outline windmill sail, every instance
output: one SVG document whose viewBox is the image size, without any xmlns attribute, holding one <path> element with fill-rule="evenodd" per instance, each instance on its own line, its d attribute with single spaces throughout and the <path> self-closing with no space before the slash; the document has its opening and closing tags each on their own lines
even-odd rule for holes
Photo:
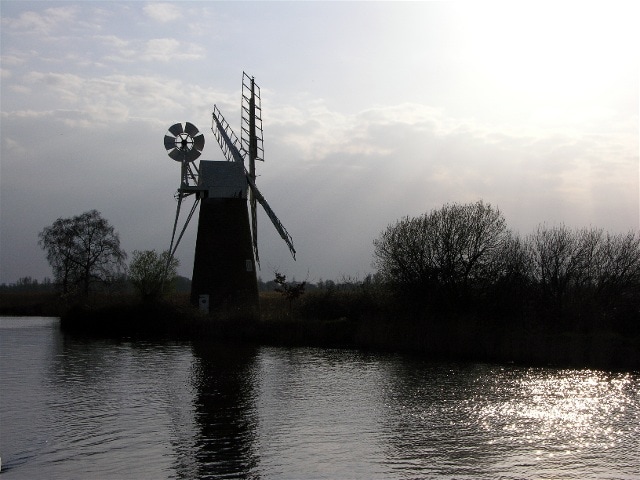
<svg viewBox="0 0 640 480">
<path fill-rule="evenodd" d="M 224 118 L 219 109 L 214 104 L 212 130 L 227 160 L 229 161 L 242 163 L 248 183 L 250 187 L 251 201 L 260 203 L 271 220 L 274 226 L 287 245 L 294 259 L 296 253 L 291 236 L 289 234 L 268 204 L 263 196 L 258 189 L 255 183 L 255 173 L 248 171 L 244 165 L 244 157 L 246 153 L 243 148 L 244 155 L 241 151 L 242 145 L 228 123 Z M 253 247 L 256 260 L 259 264 L 259 258 L 257 242 L 257 224 L 255 212 L 255 208 L 252 204 Z"/>
<path fill-rule="evenodd" d="M 243 71 L 242 90 L 241 115 L 241 144 L 244 151 L 248 153 L 249 167 L 248 174 L 250 179 L 255 183 L 256 176 L 255 169 L 255 164 L 256 160 L 264 161 L 263 132 L 262 126 L 261 107 L 260 88 L 255 82 L 253 77 L 250 77 Z M 249 198 L 251 218 L 252 241 L 256 260 L 259 264 L 257 230 L 257 200 L 253 189 L 249 190 Z"/>
<path fill-rule="evenodd" d="M 240 163 L 244 163 L 244 156 L 240 151 L 241 145 L 237 137 L 224 117 L 216 105 L 214 105 L 212 130 L 217 141 L 225 157 L 229 161 L 235 161 Z"/>
<path fill-rule="evenodd" d="M 242 102 L 241 107 L 242 111 L 241 140 L 242 148 L 249 153 L 251 158 L 255 160 L 264 161 L 262 114 L 260 92 L 259 86 L 255 83 L 254 79 L 243 72 L 242 91 Z"/>
<path fill-rule="evenodd" d="M 251 180 L 249 175 L 247 174 L 249 185 L 257 201 L 260 203 L 271 220 L 274 226 L 282 238 L 286 243 L 295 261 L 296 251 L 294 247 L 292 238 L 270 207 L 263 195 L 262 195 L 253 181 Z"/>
</svg>

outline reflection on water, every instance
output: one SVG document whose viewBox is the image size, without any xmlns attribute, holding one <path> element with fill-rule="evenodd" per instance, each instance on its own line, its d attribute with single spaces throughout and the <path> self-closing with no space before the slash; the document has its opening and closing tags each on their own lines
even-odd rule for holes
<svg viewBox="0 0 640 480">
<path fill-rule="evenodd" d="M 256 419 L 254 386 L 256 382 L 256 350 L 251 347 L 217 345 L 213 348 L 207 344 L 197 343 L 194 348 L 195 360 L 192 370 L 191 380 L 195 388 L 194 414 L 197 426 L 195 447 L 192 453 L 195 460 L 195 475 L 189 471 L 182 475 L 183 478 L 243 478 L 256 467 L 257 460 L 255 452 Z"/>
<path fill-rule="evenodd" d="M 385 476 L 384 453 L 386 438 L 380 424 L 384 417 L 385 405 L 379 400 L 385 371 L 375 357 L 346 351 L 312 349 L 286 350 L 262 348 L 259 357 L 260 377 L 258 446 L 260 455 L 259 474 L 268 478 L 296 478 L 296 472 L 309 478 L 371 478 Z"/>
<path fill-rule="evenodd" d="M 381 355 L 339 350 L 258 348 L 204 344 L 95 341 L 61 335 L 53 319 L 0 319 L 0 452 L 3 462 L 2 479 L 23 478 L 455 478 L 636 478 L 640 469 L 640 374 L 507 366 L 432 363 L 395 355 Z"/>
</svg>

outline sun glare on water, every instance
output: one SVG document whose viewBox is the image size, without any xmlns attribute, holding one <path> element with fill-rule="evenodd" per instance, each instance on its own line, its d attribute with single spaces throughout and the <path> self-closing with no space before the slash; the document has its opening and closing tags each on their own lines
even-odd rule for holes
<svg viewBox="0 0 640 480">
<path fill-rule="evenodd" d="M 513 443 L 534 452 L 537 459 L 554 456 L 625 447 L 619 443 L 620 435 L 616 430 L 616 424 L 624 425 L 629 420 L 625 417 L 632 408 L 629 392 L 633 387 L 632 377 L 628 374 L 616 374 L 593 371 L 582 372 L 558 370 L 556 376 L 542 375 L 535 369 L 531 369 L 522 378 L 514 378 L 514 391 L 520 390 L 520 395 L 485 403 L 477 412 L 480 421 L 485 427 L 510 438 Z M 640 434 L 640 424 L 636 430 Z"/>
</svg>

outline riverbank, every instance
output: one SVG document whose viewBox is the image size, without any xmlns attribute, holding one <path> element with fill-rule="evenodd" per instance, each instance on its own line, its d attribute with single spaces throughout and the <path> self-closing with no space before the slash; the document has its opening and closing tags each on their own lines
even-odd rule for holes
<svg viewBox="0 0 640 480">
<path fill-rule="evenodd" d="M 355 348 L 364 350 L 409 353 L 436 360 L 512 363 L 536 366 L 568 366 L 573 367 L 640 370 L 640 338 L 627 338 L 611 332 L 582 333 L 570 332 L 522 331 L 506 329 L 499 331 L 478 325 L 472 328 L 462 321 L 436 322 L 416 321 L 379 314 L 367 314 L 354 317 L 344 316 L 330 319 L 290 317 L 286 316 L 265 318 L 255 321 L 240 317 L 212 318 L 184 305 L 166 304 L 145 305 L 140 304 L 104 307 L 97 309 L 73 308 L 60 318 L 63 331 L 77 334 L 133 338 L 202 339 L 293 347 L 302 346 L 337 348 Z"/>
<path fill-rule="evenodd" d="M 189 306 L 187 296 L 174 296 L 168 301 L 153 303 L 141 303 L 132 298 L 123 296 L 95 298 L 91 305 L 64 307 L 52 297 L 32 297 L 33 303 L 20 309 L 15 302 L 8 312 L 3 296 L 1 313 L 5 315 L 27 315 L 60 316 L 63 332 L 79 335 L 119 338 L 228 341 L 283 346 L 305 346 L 339 348 L 355 348 L 365 350 L 409 353 L 436 360 L 446 360 L 509 363 L 537 366 L 547 365 L 628 370 L 640 370 L 640 337 L 626 336 L 604 329 L 588 331 L 551 330 L 533 322 L 511 321 L 487 321 L 472 315 L 440 315 L 396 307 L 388 299 L 354 292 L 308 295 L 305 299 L 291 306 L 276 292 L 261 294 L 261 315 L 259 319 L 251 319 L 228 312 L 224 315 L 208 316 Z"/>
<path fill-rule="evenodd" d="M 51 292 L 39 292 L 35 293 L 0 293 L 0 316 L 59 316 L 63 310 L 59 296 Z"/>
</svg>

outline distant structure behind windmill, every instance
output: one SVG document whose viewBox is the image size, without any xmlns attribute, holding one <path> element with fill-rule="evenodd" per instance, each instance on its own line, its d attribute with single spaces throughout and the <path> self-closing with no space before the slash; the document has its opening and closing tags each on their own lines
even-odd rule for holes
<svg viewBox="0 0 640 480">
<path fill-rule="evenodd" d="M 200 160 L 198 169 L 193 162 L 199 157 L 204 145 L 204 137 L 192 123 L 173 125 L 163 141 L 170 157 L 181 163 L 181 180 L 177 195 L 178 201 L 170 248 L 172 258 L 199 202 L 200 206 L 191 291 L 191 302 L 203 311 L 255 317 L 259 312 L 259 305 L 256 270 L 259 261 L 257 235 L 257 203 L 261 204 L 276 229 L 287 245 L 295 260 L 295 251 L 291 237 L 256 186 L 255 161 L 264 161 L 260 91 L 253 79 L 243 72 L 241 110 L 242 114 L 241 137 L 240 141 L 216 106 L 213 110 L 212 130 L 227 161 Z M 195 200 L 176 239 L 182 201 L 192 194 Z M 246 207 L 249 199 L 250 215 Z"/>
</svg>

